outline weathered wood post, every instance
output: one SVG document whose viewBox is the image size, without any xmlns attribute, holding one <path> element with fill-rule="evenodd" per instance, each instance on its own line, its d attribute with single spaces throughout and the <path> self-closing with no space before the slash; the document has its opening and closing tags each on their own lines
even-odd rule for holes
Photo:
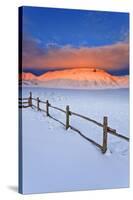
<svg viewBox="0 0 133 200">
<path fill-rule="evenodd" d="M 40 110 L 39 105 L 39 101 L 40 103 L 39 97 L 37 97 L 37 110 L 38 112 Z"/>
<path fill-rule="evenodd" d="M 66 131 L 69 127 L 69 117 L 70 113 L 69 110 L 69 106 L 67 104 L 66 109 Z"/>
<path fill-rule="evenodd" d="M 28 100 L 28 104 L 31 108 L 32 106 L 32 92 L 30 92 L 30 95 Z"/>
<path fill-rule="evenodd" d="M 107 131 L 108 125 L 108 118 L 109 117 L 105 116 L 103 118 L 103 144 L 102 153 L 105 153 L 107 150 L 107 137 L 108 129 Z"/>
<path fill-rule="evenodd" d="M 46 116 L 49 116 L 49 102 L 50 101 L 46 100 Z"/>
</svg>

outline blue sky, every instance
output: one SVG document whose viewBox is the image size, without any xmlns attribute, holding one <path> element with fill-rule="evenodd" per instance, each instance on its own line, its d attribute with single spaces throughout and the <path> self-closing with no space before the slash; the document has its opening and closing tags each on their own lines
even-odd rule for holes
<svg viewBox="0 0 133 200">
<path fill-rule="evenodd" d="M 33 71 L 37 73 L 49 70 L 64 68 L 74 67 L 74 63 L 71 56 L 69 58 L 69 54 L 71 53 L 79 55 L 79 51 L 83 50 L 87 50 L 88 49 L 90 56 L 90 50 L 94 49 L 98 50 L 98 48 L 109 47 L 109 49 L 114 45 L 128 45 L 129 35 L 129 14 L 127 13 L 110 12 L 94 11 L 63 9 L 31 7 L 23 7 L 23 47 L 23 54 L 27 56 L 23 56 L 24 62 L 23 70 L 27 70 Z M 113 73 L 118 74 L 128 74 L 129 65 L 128 58 L 126 57 L 121 67 L 119 67 L 115 63 L 114 67 L 108 66 L 107 70 Z M 64 63 L 58 59 L 56 60 L 54 57 L 53 52 L 57 51 L 57 57 L 62 55 L 62 50 L 63 52 Z M 118 51 L 124 50 L 123 55 L 128 54 L 125 51 L 125 46 L 120 46 Z M 36 56 L 36 65 L 32 65 L 34 63 L 29 61 Z M 84 63 L 87 64 L 87 62 L 82 62 L 80 57 L 81 68 Z M 109 50 L 116 53 L 118 50 L 118 46 L 116 50 Z M 53 63 L 49 63 L 49 59 L 53 59 Z M 64 60 L 68 58 L 70 61 L 68 65 L 68 62 Z M 64 49 L 68 51 L 64 55 Z M 27 55 L 27 54 L 29 54 L 29 60 Z M 82 51 L 82 55 L 84 56 L 83 51 Z M 37 66 L 37 60 L 39 61 Z M 86 55 L 88 52 L 85 51 Z M 88 61 L 88 66 L 90 64 Z M 101 63 L 99 61 L 99 66 Z M 104 64 L 107 65 L 108 62 Z M 117 58 L 120 59 L 120 56 Z"/>
</svg>

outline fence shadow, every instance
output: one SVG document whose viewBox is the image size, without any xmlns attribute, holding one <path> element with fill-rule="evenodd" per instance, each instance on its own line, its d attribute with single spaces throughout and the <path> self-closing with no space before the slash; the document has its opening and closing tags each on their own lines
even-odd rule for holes
<svg viewBox="0 0 133 200">
<path fill-rule="evenodd" d="M 39 97 L 35 98 L 32 96 L 32 92 L 31 91 L 29 97 L 25 98 L 19 98 L 19 108 L 26 108 L 30 107 L 33 109 L 37 109 L 35 110 L 45 112 L 47 117 L 49 117 L 58 122 L 64 126 L 66 130 L 69 128 L 76 132 L 83 138 L 90 142 L 94 145 L 98 147 L 101 151 L 102 153 L 106 153 L 107 149 L 108 141 L 108 133 L 125 140 L 128 142 L 129 142 L 129 138 L 123 135 L 118 133 L 115 129 L 110 128 L 108 125 L 108 118 L 107 116 L 103 116 L 103 123 L 98 122 L 95 120 L 88 117 L 71 111 L 69 105 L 67 105 L 65 110 L 62 109 L 54 106 L 50 104 L 48 100 L 44 101 L 40 100 L 40 98 Z M 70 117 L 73 117 L 71 116 L 76 116 L 90 122 L 95 124 L 103 129 L 103 139 L 102 144 L 99 144 L 93 140 L 85 136 L 81 131 L 74 127 L 70 125 Z M 65 123 L 51 116 L 50 112 L 50 108 L 57 110 L 64 113 L 66 117 L 66 119 Z M 40 108 L 40 104 L 45 104 L 45 110 Z M 35 105 L 33 102 L 33 101 L 37 103 Z"/>
</svg>

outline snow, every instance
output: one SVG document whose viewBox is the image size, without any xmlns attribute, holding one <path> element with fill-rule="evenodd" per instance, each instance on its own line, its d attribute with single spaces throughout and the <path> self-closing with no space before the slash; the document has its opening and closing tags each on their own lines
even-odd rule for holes
<svg viewBox="0 0 133 200">
<path fill-rule="evenodd" d="M 46 116 L 46 114 L 42 112 L 38 112 L 30 108 L 25 108 L 22 113 L 23 137 L 23 191 L 25 194 L 34 193 L 81 190 L 115 188 L 121 188 L 128 187 L 129 183 L 129 167 L 128 142 L 122 139 L 116 137 L 109 134 L 108 139 L 108 151 L 103 155 L 100 150 L 92 144 L 84 139 L 77 133 L 70 129 L 66 130 L 61 124 Z M 51 89 L 32 87 L 23 87 L 23 97 L 27 97 L 30 91 L 32 91 L 34 97 L 40 97 L 41 100 L 48 100 L 53 105 L 65 109 L 66 105 L 70 105 L 70 110 L 82 114 L 98 121 L 102 122 L 104 116 L 109 116 L 109 126 L 117 130 L 118 133 L 129 136 L 129 102 L 128 89 L 110 90 L 73 90 Z M 102 128 L 96 126 L 96 125 L 74 116 L 71 116 L 71 125 L 72 125 L 80 130 L 88 137 L 102 145 Z M 50 114 L 65 123 L 65 114 L 50 108 Z M 41 107 L 45 108 L 43 104 Z"/>
<path fill-rule="evenodd" d="M 20 79 L 25 80 L 32 80 L 36 79 L 36 76 L 33 74 L 28 72 L 26 73 L 22 73 L 22 78 L 20 75 Z"/>
<path fill-rule="evenodd" d="M 91 68 L 78 68 L 74 69 L 71 69 L 59 70 L 51 72 L 47 72 L 39 76 L 36 76 L 31 73 L 22 73 L 23 86 L 24 85 L 34 85 L 52 88 L 52 87 L 57 88 L 77 89 L 96 89 L 115 88 L 128 88 L 129 86 L 129 77 L 127 76 L 114 76 L 105 71 L 101 69 Z"/>
</svg>

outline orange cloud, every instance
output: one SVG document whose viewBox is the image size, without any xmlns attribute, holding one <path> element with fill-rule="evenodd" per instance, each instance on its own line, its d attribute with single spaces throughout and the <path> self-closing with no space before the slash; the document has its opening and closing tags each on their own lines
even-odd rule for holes
<svg viewBox="0 0 133 200">
<path fill-rule="evenodd" d="M 77 48 L 69 46 L 60 47 L 56 48 L 50 48 L 43 52 L 39 53 L 35 47 L 34 48 L 33 55 L 32 52 L 33 48 L 31 48 L 31 53 L 30 51 L 30 47 L 27 49 L 29 50 L 27 53 L 23 52 L 23 66 L 35 68 L 39 69 L 52 68 L 56 67 L 60 68 L 64 68 L 85 67 L 98 67 L 106 70 L 107 69 L 115 70 L 124 69 L 129 63 L 129 47 L 128 43 L 124 42 L 120 42 L 115 44 L 98 47 L 83 47 Z"/>
</svg>

